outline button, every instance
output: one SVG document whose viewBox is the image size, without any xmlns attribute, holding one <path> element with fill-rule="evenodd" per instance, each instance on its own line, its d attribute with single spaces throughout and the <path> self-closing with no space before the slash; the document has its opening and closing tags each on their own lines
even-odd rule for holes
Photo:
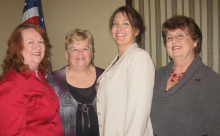
<svg viewBox="0 0 220 136">
<path fill-rule="evenodd" d="M 100 125 L 99 123 L 99 127 L 102 127 L 101 123 Z"/>
<path fill-rule="evenodd" d="M 100 102 L 99 98 L 98 100 L 97 98 L 97 102 Z"/>
<path fill-rule="evenodd" d="M 58 112 L 58 110 L 55 111 Z"/>
<path fill-rule="evenodd" d="M 47 89 L 47 87 L 44 88 Z"/>
<path fill-rule="evenodd" d="M 99 113 L 98 111 L 98 115 L 101 115 L 100 111 Z"/>
<path fill-rule="evenodd" d="M 53 100 L 54 100 L 54 98 L 50 98 Z"/>
</svg>

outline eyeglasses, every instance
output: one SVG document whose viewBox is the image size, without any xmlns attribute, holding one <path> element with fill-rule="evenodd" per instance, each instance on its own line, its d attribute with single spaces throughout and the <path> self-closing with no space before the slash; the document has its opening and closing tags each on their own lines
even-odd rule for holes
<svg viewBox="0 0 220 136">
<path fill-rule="evenodd" d="M 182 40 L 186 35 L 190 35 L 188 34 L 177 34 L 173 36 L 167 36 L 166 38 L 166 42 L 170 42 L 175 38 L 177 40 Z"/>
</svg>

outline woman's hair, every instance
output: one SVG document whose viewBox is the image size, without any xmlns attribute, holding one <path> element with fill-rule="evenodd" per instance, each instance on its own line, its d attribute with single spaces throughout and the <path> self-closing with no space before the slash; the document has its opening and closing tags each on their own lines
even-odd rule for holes
<svg viewBox="0 0 220 136">
<path fill-rule="evenodd" d="M 67 34 L 65 38 L 65 51 L 67 51 L 69 53 L 71 45 L 74 44 L 76 44 L 85 40 L 86 40 L 92 53 L 92 57 L 91 64 L 94 64 L 94 51 L 95 53 L 94 42 L 93 35 L 87 30 L 86 30 L 77 29 L 73 30 L 68 33 Z"/>
<path fill-rule="evenodd" d="M 136 37 L 136 42 L 139 44 L 141 41 L 141 37 L 143 33 L 144 35 L 145 29 L 145 28 L 142 18 L 138 12 L 134 9 L 130 7 L 126 6 L 121 6 L 123 7 L 120 7 L 114 12 L 110 18 L 109 22 L 109 26 L 111 30 L 112 28 L 114 19 L 117 13 L 123 13 L 125 17 L 127 17 L 133 29 L 134 28 L 136 29 L 139 30 L 139 34 Z"/>
<path fill-rule="evenodd" d="M 194 50 L 196 53 L 200 53 L 202 44 L 202 34 L 199 27 L 198 26 L 192 18 L 181 15 L 177 15 L 172 17 L 163 23 L 162 28 L 162 36 L 163 38 L 165 46 L 166 44 L 166 39 L 167 33 L 168 31 L 172 31 L 178 29 L 184 30 L 187 29 L 190 36 L 193 40 L 193 41 L 197 41 L 197 45 L 194 49 Z"/>
<path fill-rule="evenodd" d="M 17 26 L 12 33 L 8 41 L 8 48 L 7 50 L 5 59 L 3 60 L 3 64 L 1 65 L 3 70 L 3 72 L 1 75 L 0 79 L 2 79 L 6 72 L 11 70 L 12 68 L 18 72 L 24 71 L 26 70 L 31 71 L 31 70 L 28 65 L 24 64 L 24 58 L 22 54 L 22 51 L 24 47 L 24 43 L 22 33 L 22 31 L 28 29 L 32 28 L 36 30 L 42 37 L 44 41 L 45 47 L 45 54 L 43 59 L 39 65 L 38 70 L 44 73 L 48 73 L 50 69 L 50 63 L 49 59 L 51 44 L 50 46 L 49 40 L 46 33 L 44 29 L 37 25 L 32 23 L 24 23 Z"/>
</svg>

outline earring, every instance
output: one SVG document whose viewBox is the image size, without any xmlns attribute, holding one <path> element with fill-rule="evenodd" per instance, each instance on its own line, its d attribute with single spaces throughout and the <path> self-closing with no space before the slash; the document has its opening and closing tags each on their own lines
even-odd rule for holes
<svg viewBox="0 0 220 136">
<path fill-rule="evenodd" d="M 197 54 L 197 50 L 198 49 L 194 48 L 194 54 Z"/>
<path fill-rule="evenodd" d="M 172 59 L 172 57 L 170 56 L 168 56 L 171 61 Z"/>
</svg>

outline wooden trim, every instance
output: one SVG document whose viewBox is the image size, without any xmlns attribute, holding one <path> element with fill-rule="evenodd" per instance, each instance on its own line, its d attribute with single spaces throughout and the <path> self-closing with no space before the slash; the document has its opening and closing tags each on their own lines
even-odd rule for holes
<svg viewBox="0 0 220 136">
<path fill-rule="evenodd" d="M 132 0 L 126 0 L 126 6 L 132 7 Z"/>
</svg>

